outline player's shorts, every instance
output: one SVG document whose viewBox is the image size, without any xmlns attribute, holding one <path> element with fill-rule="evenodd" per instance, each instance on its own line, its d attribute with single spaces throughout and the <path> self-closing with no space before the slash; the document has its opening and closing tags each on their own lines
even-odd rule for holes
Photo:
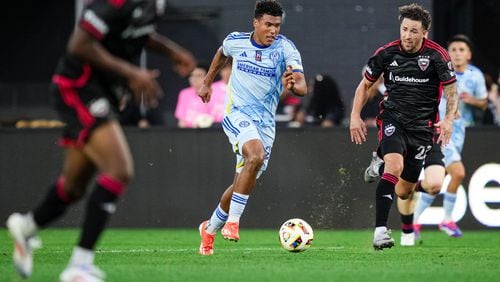
<svg viewBox="0 0 500 282">
<path fill-rule="evenodd" d="M 237 110 L 233 110 L 225 116 L 222 122 L 223 129 L 233 147 L 233 150 L 236 154 L 236 172 L 240 173 L 244 166 L 243 151 L 243 145 L 250 140 L 257 139 L 262 142 L 265 152 L 264 162 L 258 173 L 257 178 L 266 170 L 270 156 L 272 147 L 275 137 L 275 127 L 267 126 L 261 126 L 258 121 L 254 121 L 247 115 Z"/>
<path fill-rule="evenodd" d="M 390 153 L 397 153 L 403 155 L 404 159 L 404 167 L 400 177 L 408 182 L 415 183 L 417 182 L 427 153 L 432 147 L 432 133 L 422 132 L 417 137 L 414 133 L 410 133 L 400 128 L 398 124 L 388 119 L 382 120 L 378 119 L 377 122 L 379 129 L 379 144 L 378 153 L 380 157 Z"/>
<path fill-rule="evenodd" d="M 461 124 L 457 124 L 454 122 L 453 130 L 450 141 L 443 149 L 444 157 L 444 162 L 447 168 L 451 164 L 455 162 L 461 162 L 461 155 L 463 148 L 465 137 L 465 126 Z"/>
<path fill-rule="evenodd" d="M 59 145 L 65 147 L 79 147 L 83 146 L 94 129 L 100 125 L 111 119 L 116 119 L 118 110 L 118 103 L 115 95 L 102 87 L 96 78 L 92 78 L 90 68 L 85 67 L 81 77 L 75 79 L 66 77 L 61 75 L 54 75 L 52 80 L 51 91 L 55 97 L 55 108 L 65 126 L 62 137 L 59 141 Z"/>
<path fill-rule="evenodd" d="M 434 143 L 432 146 L 431 150 L 427 153 L 424 163 L 424 169 L 432 165 L 438 165 L 444 167 L 445 165 L 443 160 L 444 156 L 442 152 L 441 147 L 439 144 Z"/>
</svg>

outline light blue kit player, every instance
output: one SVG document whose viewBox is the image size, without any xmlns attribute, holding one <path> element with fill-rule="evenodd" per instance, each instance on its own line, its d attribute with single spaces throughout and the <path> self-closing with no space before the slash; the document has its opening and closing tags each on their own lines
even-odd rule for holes
<svg viewBox="0 0 500 282">
<path fill-rule="evenodd" d="M 298 96 L 303 96 L 308 92 L 302 65 L 300 53 L 292 42 L 284 36 L 279 35 L 283 11 L 278 1 L 260 0 L 256 4 L 253 22 L 254 32 L 233 32 L 226 37 L 221 48 L 215 54 L 203 85 L 198 94 L 204 102 L 209 102 L 211 93 L 211 85 L 216 75 L 227 62 L 232 57 L 232 71 L 228 86 L 228 92 L 225 103 L 226 111 L 222 124 L 237 157 L 236 171 L 233 183 L 226 189 L 210 219 L 202 222 L 199 228 L 201 237 L 199 252 L 202 255 L 211 255 L 216 232 L 222 227 L 221 233 L 226 240 L 239 241 L 239 221 L 257 179 L 266 168 L 275 136 L 275 114 L 281 94 L 285 88 Z"/>
<path fill-rule="evenodd" d="M 456 74 L 457 84 L 457 89 L 460 99 L 458 110 L 460 115 L 453 123 L 453 130 L 449 144 L 442 148 L 445 166 L 447 172 L 451 178 L 444 196 L 443 206 L 445 214 L 443 220 L 439 225 L 439 229 L 452 237 L 458 237 L 462 236 L 462 232 L 452 218 L 452 214 L 455 204 L 457 191 L 465 176 L 465 169 L 461 157 L 465 136 L 466 127 L 474 124 L 474 107 L 483 110 L 487 108 L 487 92 L 483 73 L 476 67 L 469 63 L 472 57 L 472 44 L 468 37 L 461 35 L 454 35 L 448 43 L 448 51 Z M 431 205 L 435 196 L 427 194 L 425 201 L 419 201 L 416 209 L 422 210 Z M 443 96 L 439 106 L 440 117 L 445 116 L 446 106 L 446 98 Z"/>
</svg>

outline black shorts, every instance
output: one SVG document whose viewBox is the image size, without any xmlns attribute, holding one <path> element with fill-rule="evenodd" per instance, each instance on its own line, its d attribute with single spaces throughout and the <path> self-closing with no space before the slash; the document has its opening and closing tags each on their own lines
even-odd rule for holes
<svg viewBox="0 0 500 282">
<path fill-rule="evenodd" d="M 58 144 L 64 147 L 68 146 L 79 147 L 83 146 L 94 129 L 100 125 L 111 119 L 116 119 L 118 110 L 118 102 L 115 94 L 101 86 L 96 77 L 92 77 L 90 68 L 84 68 L 83 74 L 78 78 L 74 79 L 59 75 L 54 75 L 52 80 L 51 91 L 55 96 L 55 108 L 65 126 L 62 137 Z"/>
<path fill-rule="evenodd" d="M 429 166 L 434 165 L 445 166 L 444 161 L 444 154 L 442 153 L 441 146 L 438 144 L 434 143 L 432 146 L 431 150 L 427 153 L 424 163 L 424 168 L 426 168 Z"/>
<path fill-rule="evenodd" d="M 426 154 L 432 149 L 432 133 L 430 132 L 421 131 L 417 133 L 407 131 L 395 122 L 389 119 L 379 120 L 378 118 L 377 123 L 379 130 L 378 136 L 379 138 L 379 142 L 378 155 L 383 158 L 384 155 L 391 153 L 397 153 L 403 155 L 404 159 L 404 167 L 400 177 L 406 181 L 416 183 L 418 180 Z"/>
</svg>

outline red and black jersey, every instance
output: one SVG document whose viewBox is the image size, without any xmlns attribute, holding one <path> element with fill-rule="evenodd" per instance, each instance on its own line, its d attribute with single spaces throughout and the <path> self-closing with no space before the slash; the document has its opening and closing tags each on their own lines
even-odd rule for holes
<svg viewBox="0 0 500 282">
<path fill-rule="evenodd" d="M 141 52 L 147 40 L 149 35 L 155 31 L 155 24 L 164 11 L 165 0 L 93 0 L 86 6 L 78 25 L 102 44 L 107 51 L 116 56 L 134 64 L 138 64 Z M 84 62 L 81 61 L 66 53 L 61 59 L 55 73 L 70 78 L 77 78 L 82 75 Z M 123 78 L 118 77 L 114 74 L 96 69 L 91 69 L 92 75 L 97 75 L 100 81 L 112 87 L 122 82 Z"/>
<path fill-rule="evenodd" d="M 374 82 L 383 74 L 387 91 L 387 96 L 381 104 L 380 118 L 388 117 L 397 122 L 408 131 L 432 131 L 433 124 L 438 118 L 438 107 L 441 96 L 440 86 L 456 82 L 455 74 L 447 51 L 436 43 L 425 38 L 421 48 L 417 53 L 407 53 L 402 50 L 400 40 L 393 41 L 378 49 L 368 62 L 364 78 Z"/>
</svg>

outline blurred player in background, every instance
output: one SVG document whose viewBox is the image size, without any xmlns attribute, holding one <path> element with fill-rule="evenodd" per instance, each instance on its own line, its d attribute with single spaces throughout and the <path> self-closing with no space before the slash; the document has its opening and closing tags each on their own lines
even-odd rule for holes
<svg viewBox="0 0 500 282">
<path fill-rule="evenodd" d="M 129 147 L 122 130 L 117 120 L 118 102 L 124 93 L 131 92 L 139 100 L 143 100 L 149 106 L 155 106 L 162 92 L 156 80 L 159 75 L 157 70 L 142 69 L 138 67 L 139 56 L 144 47 L 164 54 L 172 60 L 180 74 L 187 75 L 194 67 L 195 63 L 192 55 L 175 43 L 155 32 L 155 24 L 164 11 L 165 1 L 116 1 L 94 0 L 86 7 L 79 23 L 72 33 L 67 46 L 67 52 L 60 60 L 54 76 L 52 90 L 56 97 L 56 108 L 66 126 L 60 144 L 66 148 L 62 171 L 58 179 L 50 188 L 44 200 L 34 209 L 26 214 L 14 213 L 7 219 L 7 227 L 15 243 L 14 256 L 14 263 L 19 273 L 25 278 L 31 275 L 33 266 L 32 249 L 32 242 L 38 230 L 46 227 L 65 213 L 68 207 L 83 197 L 90 181 L 96 175 L 95 187 L 89 198 L 78 244 L 74 249 L 68 265 L 60 276 L 61 281 L 104 281 L 104 273 L 93 264 L 95 246 L 111 214 L 116 210 L 115 203 L 133 177 L 133 162 Z"/>
<path fill-rule="evenodd" d="M 444 49 L 434 42 L 425 38 L 431 25 L 431 14 L 417 3 L 399 7 L 400 39 L 389 43 L 378 49 L 368 62 L 365 75 L 356 90 L 351 115 L 350 130 L 352 143 L 361 144 L 366 141 L 367 128 L 360 116 L 361 111 L 368 99 L 369 89 L 383 73 L 388 94 L 381 104 L 381 112 L 376 120 L 379 130 L 379 147 L 377 152 L 385 162 L 384 172 L 378 184 L 376 192 L 376 217 L 373 246 L 376 251 L 392 247 L 394 242 L 387 227 L 387 222 L 395 190 L 398 197 L 408 199 L 412 194 L 418 179 L 426 154 L 432 147 L 434 126 L 440 127 L 441 131 L 437 143 L 448 144 L 451 134 L 452 124 L 457 108 L 456 80 L 448 54 Z M 448 99 L 446 114 L 442 120 L 436 123 L 438 116 L 437 109 L 440 97 L 440 86 L 443 86 L 444 92 Z M 402 214 L 404 224 L 413 225 L 413 214 Z"/>
<path fill-rule="evenodd" d="M 236 170 L 234 181 L 223 194 L 218 205 L 209 220 L 202 222 L 199 228 L 201 239 L 199 251 L 200 255 L 212 255 L 216 231 L 223 227 L 221 231 L 224 238 L 233 241 L 239 241 L 239 221 L 258 177 L 266 170 L 275 136 L 275 115 L 280 96 L 284 86 L 298 96 L 306 95 L 307 87 L 303 71 L 300 53 L 289 39 L 279 34 L 282 21 L 283 9 L 278 1 L 268 0 L 258 0 L 255 7 L 253 23 L 254 32 L 233 32 L 226 37 L 221 48 L 216 52 L 199 95 L 205 103 L 210 101 L 212 82 L 230 56 L 233 60 L 232 70 L 226 102 L 226 112 L 222 124 L 236 155 Z"/>
</svg>

